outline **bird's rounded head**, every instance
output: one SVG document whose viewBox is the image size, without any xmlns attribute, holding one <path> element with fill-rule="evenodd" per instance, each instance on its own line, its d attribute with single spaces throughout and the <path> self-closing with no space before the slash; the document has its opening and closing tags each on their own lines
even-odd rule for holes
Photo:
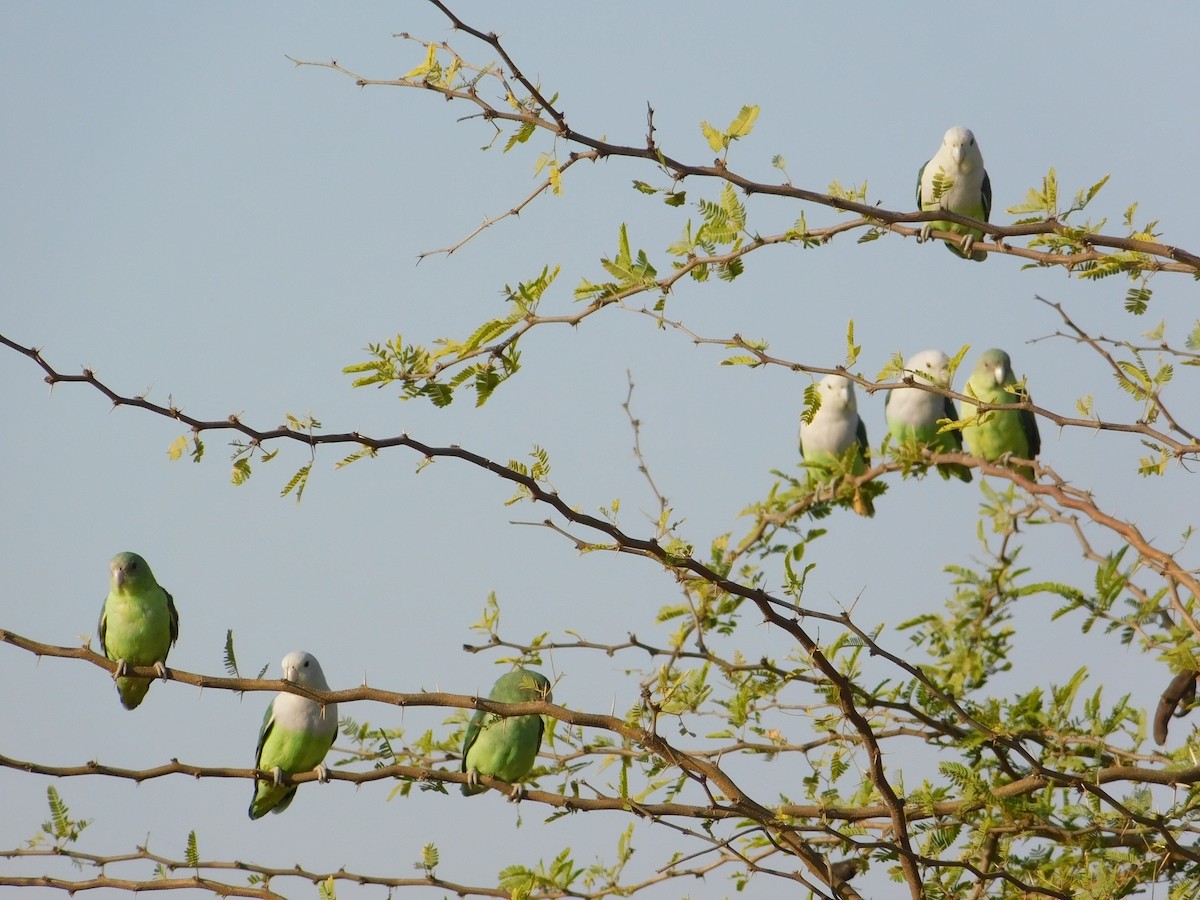
<svg viewBox="0 0 1200 900">
<path fill-rule="evenodd" d="M 909 357 L 904 366 L 905 371 L 912 374 L 916 383 L 928 383 L 944 387 L 948 386 L 949 380 L 949 358 L 942 352 L 938 350 L 924 350 Z"/>
<path fill-rule="evenodd" d="M 135 553 L 127 551 L 115 555 L 110 563 L 111 584 L 114 589 L 121 589 L 129 582 L 153 576 L 147 563 L 142 557 Z"/>
<path fill-rule="evenodd" d="M 976 367 L 977 372 L 984 373 L 996 385 L 1000 386 L 1016 381 L 1012 372 L 1010 356 L 1000 348 L 992 348 L 985 351 Z"/>
<path fill-rule="evenodd" d="M 945 133 L 943 141 L 944 146 L 948 149 L 955 164 L 969 171 L 979 153 L 975 137 L 970 129 L 963 126 L 954 126 Z"/>
<path fill-rule="evenodd" d="M 310 653 L 298 650 L 291 652 L 284 657 L 281 663 L 284 680 L 294 683 L 315 686 L 323 686 L 326 682 L 320 665 L 316 658 Z"/>
<path fill-rule="evenodd" d="M 819 383 L 819 389 L 821 393 L 821 409 L 833 411 L 856 411 L 856 400 L 853 382 L 842 376 L 834 374 L 825 376 Z"/>
</svg>

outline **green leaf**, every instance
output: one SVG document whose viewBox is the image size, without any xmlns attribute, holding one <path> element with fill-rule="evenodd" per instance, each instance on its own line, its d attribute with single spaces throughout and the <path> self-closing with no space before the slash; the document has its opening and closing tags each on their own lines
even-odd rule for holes
<svg viewBox="0 0 1200 900">
<path fill-rule="evenodd" d="M 848 322 L 846 338 L 847 353 L 845 365 L 847 369 L 854 366 L 861 351 L 861 345 L 854 344 L 854 322 L 851 318 Z"/>
<path fill-rule="evenodd" d="M 715 152 L 720 152 L 726 147 L 726 142 L 725 135 L 707 122 L 702 120 L 700 124 L 701 130 L 711 149 Z"/>
<path fill-rule="evenodd" d="M 227 629 L 223 658 L 224 666 L 225 670 L 230 677 L 236 678 L 240 678 L 234 649 L 233 634 L 232 629 Z"/>
<path fill-rule="evenodd" d="M 760 107 L 756 105 L 744 105 L 729 127 L 727 134 L 732 141 L 750 134 L 760 112 Z"/>
<path fill-rule="evenodd" d="M 507 153 L 511 149 L 518 144 L 527 142 L 534 133 L 537 126 L 531 122 L 526 122 L 519 127 L 510 137 L 506 143 L 503 152 Z"/>
<path fill-rule="evenodd" d="M 439 852 L 435 844 L 431 843 L 427 843 L 422 847 L 421 854 L 421 859 L 414 866 L 414 868 L 422 869 L 427 873 L 432 874 L 439 862 L 440 857 Z"/>
<path fill-rule="evenodd" d="M 311 472 L 312 462 L 301 467 L 293 476 L 282 490 L 280 496 L 285 497 L 294 490 L 296 493 L 295 499 L 298 504 L 300 501 Z"/>
<path fill-rule="evenodd" d="M 244 458 L 240 458 L 233 462 L 231 476 L 231 480 L 234 485 L 240 485 L 246 482 L 251 476 L 251 467 L 248 459 Z"/>
<path fill-rule="evenodd" d="M 185 860 L 188 866 L 194 868 L 198 868 L 199 864 L 199 858 L 196 834 L 195 830 L 189 831 L 185 852 Z"/>
</svg>

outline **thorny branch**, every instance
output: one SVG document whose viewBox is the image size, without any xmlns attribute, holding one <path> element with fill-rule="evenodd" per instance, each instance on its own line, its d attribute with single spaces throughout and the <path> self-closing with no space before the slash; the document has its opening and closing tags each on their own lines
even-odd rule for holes
<svg viewBox="0 0 1200 900">
<path fill-rule="evenodd" d="M 853 632 L 874 654 L 887 660 L 939 697 L 963 724 L 1014 753 L 1034 776 L 1056 785 L 1086 791 L 1156 834 L 1181 858 L 1193 858 L 1159 819 L 1134 814 L 1100 787 L 1105 781 L 1045 767 L 1021 740 L 996 732 L 977 720 L 920 669 L 881 647 L 847 617 L 799 608 L 764 591 L 739 584 L 690 557 L 673 554 L 656 540 L 634 538 L 611 522 L 578 511 L 535 479 L 457 446 L 435 448 L 404 435 L 379 439 L 359 434 L 317 434 L 281 427 L 267 432 L 254 429 L 233 416 L 223 420 L 202 420 L 140 397 L 123 397 L 87 371 L 77 376 L 60 374 L 35 351 L 0 336 L 1 342 L 34 360 L 44 370 L 48 383 L 84 383 L 103 394 L 116 406 L 129 405 L 188 424 L 197 434 L 208 430 L 234 430 L 258 446 L 273 440 L 294 440 L 315 448 L 323 444 L 354 442 L 374 450 L 404 445 L 427 458 L 455 458 L 521 486 L 535 502 L 547 504 L 570 523 L 604 534 L 616 549 L 656 560 L 681 577 L 696 577 L 728 593 L 751 601 L 767 621 L 794 636 L 823 678 L 835 686 L 839 707 L 868 753 L 869 773 L 884 803 L 874 811 L 887 814 L 903 860 L 908 860 L 910 889 L 919 890 L 918 856 L 907 842 L 909 812 L 886 778 L 878 735 L 857 705 L 861 691 L 825 657 L 820 645 L 802 627 L 799 616 L 834 621 Z M 402 695 L 364 687 L 321 695 L 284 682 L 215 678 L 171 671 L 170 678 L 197 685 L 232 690 L 286 690 L 337 703 L 368 699 L 399 705 L 449 705 L 515 714 L 539 712 L 576 726 L 608 729 L 634 741 L 702 783 L 712 783 L 728 800 L 727 804 L 705 808 L 708 816 L 743 816 L 759 823 L 769 834 L 802 859 L 818 878 L 827 867 L 823 857 L 793 829 L 780 825 L 774 812 L 750 799 L 713 763 L 680 752 L 657 735 L 612 717 L 578 713 L 546 703 L 504 705 L 474 698 L 440 694 Z M 1100 512 L 1088 493 L 1068 486 L 1045 466 L 1036 469 L 1046 481 L 1030 482 L 1008 469 L 959 454 L 935 454 L 931 461 L 959 462 L 1015 482 L 1033 495 L 1050 497 L 1060 506 L 1076 510 L 1124 537 L 1150 565 L 1194 594 L 1197 581 L 1168 555 L 1159 551 L 1132 525 Z M 112 664 L 85 648 L 52 648 L 0 631 L 0 639 L 40 654 L 79 657 L 111 671 Z M 1176 774 L 1146 776 L 1155 783 L 1175 783 Z M 833 886 L 840 896 L 854 896 L 847 884 Z M 153 675 L 153 669 L 133 669 L 132 674 Z M 436 776 L 453 782 L 455 773 Z M 878 477 L 874 469 L 861 478 Z M 358 776 L 338 773 L 349 780 Z M 407 773 L 416 778 L 421 769 Z"/>
<path fill-rule="evenodd" d="M 797 187 L 789 183 L 776 184 L 755 181 L 731 170 L 722 159 L 711 165 L 690 164 L 666 154 L 659 144 L 648 141 L 646 146 L 617 144 L 571 129 L 562 112 L 545 100 L 538 87 L 521 74 L 495 34 L 485 33 L 466 25 L 437 0 L 430 0 L 451 19 L 452 25 L 492 47 L 531 98 L 528 107 L 502 109 L 481 96 L 474 81 L 461 88 L 436 84 L 425 78 L 371 79 L 347 69 L 335 61 L 323 62 L 290 59 L 298 66 L 327 68 L 353 79 L 359 87 L 380 86 L 413 88 L 435 92 L 449 99 L 466 101 L 476 106 L 486 121 L 507 121 L 548 131 L 558 138 L 588 148 L 599 159 L 618 157 L 640 159 L 656 164 L 678 182 L 690 176 L 715 179 L 729 183 L 748 195 L 759 194 L 786 197 L 860 215 L 854 227 L 879 226 L 904 236 L 919 236 L 921 223 L 940 220 L 968 226 L 991 236 L 995 242 L 976 245 L 990 253 L 1008 254 L 1046 266 L 1061 266 L 1071 271 L 1085 265 L 1105 262 L 1109 255 L 1096 247 L 1139 254 L 1138 269 L 1145 272 L 1167 271 L 1190 274 L 1200 273 L 1200 257 L 1173 245 L 1098 234 L 1079 234 L 1079 230 L 1053 219 L 1020 225 L 1005 226 L 979 221 L 947 211 L 903 212 Z M 1088 247 L 1084 252 L 1067 254 L 1010 246 L 1003 239 L 1052 234 L 1075 238 Z M 488 70 L 485 74 L 499 79 L 507 87 L 503 70 Z M 934 230 L 934 237 L 954 240 L 955 235 Z"/>
</svg>

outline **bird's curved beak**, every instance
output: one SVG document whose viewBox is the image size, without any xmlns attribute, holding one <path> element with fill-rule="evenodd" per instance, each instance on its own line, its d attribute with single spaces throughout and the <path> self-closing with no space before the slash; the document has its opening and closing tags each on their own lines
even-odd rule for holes
<svg viewBox="0 0 1200 900">
<path fill-rule="evenodd" d="M 1005 376 L 1005 371 L 1003 366 L 997 366 L 995 369 L 995 383 L 999 385 L 1003 385 L 1007 383 Z"/>
<path fill-rule="evenodd" d="M 124 568 L 117 566 L 119 567 L 114 567 L 112 571 L 113 581 L 117 588 L 122 588 L 127 578 L 127 574 Z"/>
<path fill-rule="evenodd" d="M 283 680 L 293 683 L 297 683 L 298 668 L 294 666 L 289 666 L 284 669 L 283 676 Z"/>
<path fill-rule="evenodd" d="M 965 147 L 961 146 L 955 146 L 951 148 L 951 155 L 954 162 L 957 166 L 961 166 L 965 157 Z"/>
</svg>

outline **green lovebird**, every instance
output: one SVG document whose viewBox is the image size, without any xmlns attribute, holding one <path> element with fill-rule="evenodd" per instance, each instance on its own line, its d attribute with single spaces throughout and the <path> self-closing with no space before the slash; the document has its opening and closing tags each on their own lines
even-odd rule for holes
<svg viewBox="0 0 1200 900">
<path fill-rule="evenodd" d="M 825 376 L 817 385 L 822 403 L 810 422 L 802 422 L 800 429 L 800 453 L 807 464 L 810 483 L 830 482 L 842 459 L 852 447 L 856 447 L 851 470 L 852 475 L 861 475 L 866 469 L 866 459 L 869 449 L 865 425 L 858 414 L 853 382 L 842 376 L 831 374 Z M 853 508 L 858 514 L 870 517 L 874 515 L 873 505 L 869 497 L 858 490 L 853 501 Z"/>
<path fill-rule="evenodd" d="M 985 222 L 989 221 L 992 199 L 992 189 L 980 149 L 972 132 L 965 127 L 955 126 L 948 130 L 938 151 L 919 171 L 916 192 L 917 207 L 922 211 L 944 210 Z M 947 241 L 946 246 L 958 256 L 984 262 L 988 253 L 982 250 L 972 252 L 972 244 L 983 235 L 982 231 L 946 221 L 924 222 L 919 239 L 923 243 L 934 229 L 964 235 L 960 246 Z"/>
<path fill-rule="evenodd" d="M 248 815 L 253 821 L 270 812 L 281 813 L 292 803 L 297 785 L 280 784 L 283 773 L 291 775 L 315 770 L 321 783 L 328 781 L 328 772 L 323 762 L 336 736 L 338 723 L 336 703 L 324 704 L 289 692 L 278 692 L 265 713 L 258 740 L 255 769 L 272 775 L 271 780 L 257 780 Z M 283 658 L 282 665 L 284 681 L 328 692 L 329 688 L 317 658 L 306 652 L 295 650 Z"/>
<path fill-rule="evenodd" d="M 503 718 L 478 709 L 471 720 L 465 733 L 461 770 L 468 774 L 468 783 L 461 786 L 462 793 L 468 797 L 487 790 L 477 782 L 479 774 L 491 776 L 514 785 L 509 800 L 520 800 L 524 789 L 520 782 L 533 768 L 543 735 L 544 723 L 540 715 L 528 715 Z M 518 668 L 498 679 L 489 695 L 489 699 L 505 703 L 516 703 L 551 699 L 551 686 L 547 678 L 534 670 Z"/>
<path fill-rule="evenodd" d="M 928 446 L 933 452 L 962 453 L 962 436 L 958 430 L 939 432 L 938 420 L 947 419 L 953 421 L 959 419 L 951 398 L 914 387 L 888 391 L 885 401 L 885 414 L 890 433 L 897 443 L 913 442 Z M 904 366 L 905 374 L 911 373 L 915 384 L 924 384 L 945 388 L 950 387 L 949 358 L 939 350 L 926 350 L 915 354 L 906 361 Z M 967 483 L 973 479 L 969 467 L 957 464 L 938 465 L 939 473 L 946 479 L 952 475 Z"/>
<path fill-rule="evenodd" d="M 1036 458 L 1040 451 L 1040 437 L 1035 415 L 1030 410 L 996 410 L 982 414 L 985 421 L 963 427 L 962 434 L 971 454 L 988 461 L 1002 460 L 1007 455 L 1029 460 Z M 1019 403 L 1024 398 L 1005 389 L 1017 384 L 1008 354 L 1001 349 L 991 348 L 983 354 L 968 381 L 968 392 L 983 402 L 993 404 Z M 978 408 L 973 404 L 963 402 L 963 418 L 969 418 L 977 414 Z M 1034 478 L 1034 471 L 1027 466 L 1014 466 L 1014 470 L 1030 480 Z"/>
<path fill-rule="evenodd" d="M 177 641 L 179 629 L 178 615 L 171 595 L 159 585 L 146 561 L 134 552 L 123 552 L 114 557 L 110 564 L 110 591 L 104 602 L 98 625 L 98 635 L 102 654 L 118 665 L 114 677 L 122 705 L 131 711 L 140 704 L 149 690 L 152 679 L 125 677 L 127 666 L 153 666 L 161 678 L 166 676 L 165 664 L 170 648 Z"/>
</svg>

